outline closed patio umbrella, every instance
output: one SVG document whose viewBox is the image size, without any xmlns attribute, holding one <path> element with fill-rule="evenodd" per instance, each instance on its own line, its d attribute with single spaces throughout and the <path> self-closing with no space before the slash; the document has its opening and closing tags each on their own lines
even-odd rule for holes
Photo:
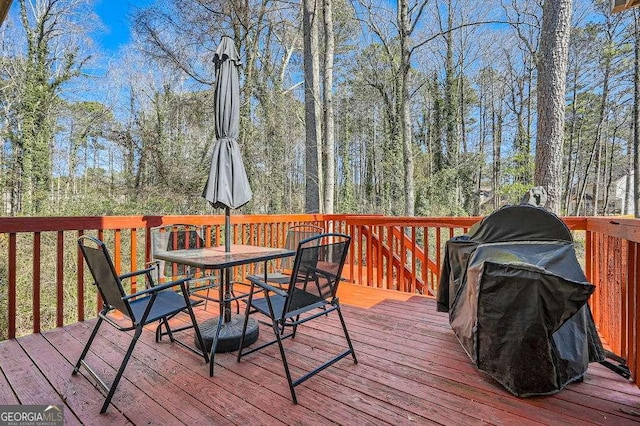
<svg viewBox="0 0 640 426">
<path fill-rule="evenodd" d="M 216 79 L 215 96 L 216 112 L 216 140 L 214 145 L 208 179 L 202 195 L 215 208 L 225 208 L 225 222 L 224 239 L 226 252 L 231 252 L 230 210 L 241 207 L 251 200 L 252 194 L 237 141 L 239 135 L 240 105 L 239 70 L 241 65 L 239 55 L 231 38 L 223 36 L 214 56 Z M 217 344 L 215 346 L 218 351 L 234 350 L 240 339 L 242 330 L 236 325 L 241 322 L 232 320 L 231 304 L 227 301 L 221 305 L 220 316 L 217 321 L 203 323 L 201 328 L 204 340 L 210 339 Z M 231 298 L 231 271 L 227 268 L 223 274 L 224 300 Z M 257 336 L 257 323 L 253 325 Z"/>
<path fill-rule="evenodd" d="M 216 141 L 214 145 L 209 174 L 202 196 L 211 203 L 214 208 L 225 208 L 225 247 L 229 249 L 230 237 L 229 217 L 231 208 L 235 209 L 241 207 L 251 200 L 252 194 L 238 144 L 240 114 L 239 109 L 240 102 L 239 73 L 240 62 L 239 55 L 231 39 L 227 36 L 223 36 L 214 56 L 216 75 L 215 101 L 216 105 Z"/>
</svg>

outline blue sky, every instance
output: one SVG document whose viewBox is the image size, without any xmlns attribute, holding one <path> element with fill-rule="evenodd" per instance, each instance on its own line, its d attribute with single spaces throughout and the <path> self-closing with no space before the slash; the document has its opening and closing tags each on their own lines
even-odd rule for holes
<svg viewBox="0 0 640 426">
<path fill-rule="evenodd" d="M 147 5 L 153 3 L 153 0 L 96 0 L 95 7 L 95 11 L 105 26 L 105 30 L 95 32 L 92 36 L 98 45 L 108 54 L 112 54 L 118 51 L 119 47 L 129 42 L 131 35 L 129 20 L 129 16 L 133 10 Z"/>
</svg>

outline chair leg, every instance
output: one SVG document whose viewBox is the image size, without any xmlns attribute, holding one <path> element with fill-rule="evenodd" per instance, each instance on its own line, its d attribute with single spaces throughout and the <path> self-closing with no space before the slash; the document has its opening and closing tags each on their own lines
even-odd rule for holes
<svg viewBox="0 0 640 426">
<path fill-rule="evenodd" d="M 164 322 L 166 330 L 166 334 L 169 336 L 170 342 L 174 342 L 175 340 L 174 335 L 173 337 L 173 332 L 170 327 L 168 320 L 168 318 L 164 318 L 162 321 Z"/>
<path fill-rule="evenodd" d="M 292 398 L 294 404 L 297 404 L 297 398 L 295 393 L 294 386 L 289 368 L 287 359 L 285 353 L 280 333 L 280 328 L 276 320 L 272 319 L 272 327 L 277 340 L 278 345 L 283 363 L 284 368 L 287 380 L 289 385 L 290 391 Z"/>
<path fill-rule="evenodd" d="M 132 341 L 117 373 L 110 388 L 106 398 L 100 412 L 101 414 L 106 412 L 107 409 L 114 394 L 118 384 L 123 374 L 127 364 L 131 356 L 137 342 L 137 341 L 141 334 L 143 329 L 142 326 L 137 326 L 135 331 L 134 336 Z"/>
<path fill-rule="evenodd" d="M 87 354 L 92 343 L 103 321 L 103 317 L 99 317 L 90 337 L 85 346 L 74 368 L 72 375 L 76 375 L 78 372 L 82 362 Z"/>
<path fill-rule="evenodd" d="M 169 326 L 166 318 L 162 318 L 164 319 L 159 320 L 159 323 L 156 329 L 156 343 L 159 343 L 162 339 L 163 334 L 169 334 Z M 167 332 L 165 333 L 162 332 L 162 327 L 164 323 L 166 330 L 167 328 Z"/>
<path fill-rule="evenodd" d="M 300 318 L 300 316 L 299 314 L 296 318 L 292 327 L 292 338 L 295 338 L 295 336 L 297 332 L 298 322 Z M 284 334 L 285 330 L 284 323 L 282 326 L 282 334 Z"/>
<path fill-rule="evenodd" d="M 237 362 L 240 362 L 242 355 L 242 350 L 243 348 L 245 335 L 248 322 L 249 314 L 248 312 L 245 313 L 245 318 L 244 318 L 242 331 L 240 339 L 238 352 L 237 357 Z M 247 304 L 247 310 L 250 308 L 249 304 L 248 306 Z"/>
<path fill-rule="evenodd" d="M 189 306 L 188 311 L 190 317 L 195 331 L 196 337 L 200 346 L 202 349 L 203 356 L 205 360 L 205 363 L 209 362 L 209 356 L 205 348 L 204 340 L 203 340 L 195 315 L 191 306 Z"/>
<path fill-rule="evenodd" d="M 348 345 L 350 349 L 351 354 L 355 364 L 357 364 L 358 363 L 354 349 L 349 335 L 346 326 L 341 310 L 339 304 L 337 304 L 337 310 L 338 314 L 343 330 Z"/>
<path fill-rule="evenodd" d="M 253 298 L 253 294 L 254 288 L 252 284 L 247 303 L 246 301 L 245 315 L 242 332 L 240 340 L 237 358 L 237 362 L 239 362 L 242 356 L 242 352 L 244 345 L 245 334 L 248 324 L 249 317 L 251 312 L 251 305 Z"/>
<path fill-rule="evenodd" d="M 217 347 L 217 343 L 222 326 L 224 319 L 221 315 L 218 320 L 216 331 L 214 337 L 212 341 L 211 349 L 209 357 L 210 367 L 210 377 L 213 377 L 214 371 L 214 366 L 215 352 Z"/>
</svg>

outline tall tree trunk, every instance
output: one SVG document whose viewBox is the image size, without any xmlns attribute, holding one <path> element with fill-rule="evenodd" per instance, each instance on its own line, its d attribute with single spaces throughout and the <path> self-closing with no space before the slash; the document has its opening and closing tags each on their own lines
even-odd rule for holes
<svg viewBox="0 0 640 426">
<path fill-rule="evenodd" d="M 578 65 L 579 61 L 576 61 L 576 65 L 572 69 L 572 77 L 573 82 L 572 87 L 571 114 L 571 122 L 569 138 L 569 145 L 567 151 L 567 168 L 564 195 L 564 202 L 563 211 L 568 214 L 570 205 L 574 175 L 575 175 L 574 171 L 573 156 L 574 150 L 573 145 L 576 137 L 577 117 L 577 105 L 578 83 Z"/>
<path fill-rule="evenodd" d="M 458 160 L 459 147 L 456 123 L 456 98 L 454 94 L 455 89 L 453 55 L 453 36 L 450 31 L 445 35 L 446 45 L 445 69 L 444 110 L 446 126 L 447 163 L 449 167 L 457 168 Z M 448 20 L 447 29 L 450 30 L 453 24 L 453 18 L 451 0 L 448 3 Z"/>
<path fill-rule="evenodd" d="M 319 151 L 320 147 L 319 140 L 320 134 L 319 130 L 320 120 L 320 115 L 318 106 L 319 68 L 317 61 L 318 35 L 318 29 L 315 0 L 303 0 L 304 62 L 305 86 L 305 129 L 306 133 L 305 166 L 306 173 L 305 180 L 305 212 L 310 213 L 320 213 L 320 192 Z"/>
<path fill-rule="evenodd" d="M 324 118 L 325 130 L 324 135 L 325 163 L 324 192 L 324 213 L 329 214 L 334 214 L 335 172 L 335 148 L 334 125 L 333 92 L 334 39 L 332 8 L 332 0 L 323 0 L 323 7 L 325 46 L 324 57 L 325 61 L 324 72 L 324 94 L 323 98 L 324 104 Z"/>
<path fill-rule="evenodd" d="M 611 71 L 611 64 L 612 58 L 610 54 L 605 53 L 604 74 L 599 109 L 599 114 L 596 135 L 597 153 L 597 157 L 594 198 L 594 207 L 593 216 L 598 215 L 598 209 L 600 194 L 599 195 L 600 185 L 602 154 L 602 148 L 604 144 L 603 138 L 606 119 L 606 112 L 609 93 L 609 83 Z M 609 40 L 609 47 L 613 40 Z"/>
<path fill-rule="evenodd" d="M 634 93 L 633 116 L 634 129 L 633 136 L 633 170 L 634 174 L 633 185 L 634 217 L 640 218 L 640 139 L 640 14 L 638 10 L 634 10 L 635 26 L 634 55 Z"/>
<path fill-rule="evenodd" d="M 476 198 L 472 214 L 476 216 L 480 215 L 483 197 L 482 196 L 482 175 L 484 160 L 484 153 L 486 141 L 486 113 L 487 109 L 485 103 L 484 85 L 480 85 L 478 100 L 479 134 L 479 138 L 478 157 L 480 161 L 477 170 L 475 186 Z"/>
<path fill-rule="evenodd" d="M 605 153 L 606 159 L 605 163 L 604 182 L 603 210 L 603 214 L 607 215 L 607 212 L 611 190 L 611 186 L 613 185 L 613 175 L 614 151 L 615 142 L 617 135 L 617 127 L 613 129 L 613 133 L 611 136 L 611 144 L 605 145 Z M 613 212 L 608 212 L 615 215 L 615 206 Z"/>
<path fill-rule="evenodd" d="M 400 37 L 401 59 L 400 67 L 401 89 L 398 94 L 400 101 L 400 111 L 402 119 L 401 126 L 401 131 L 403 146 L 404 174 L 404 187 L 405 203 L 404 214 L 407 216 L 414 216 L 415 212 L 415 196 L 414 173 L 412 142 L 412 125 L 411 106 L 409 102 L 409 78 L 411 54 L 409 37 L 411 32 L 411 23 L 409 15 L 409 7 L 408 0 L 399 0 L 398 9 L 400 29 Z"/>
<path fill-rule="evenodd" d="M 572 8 L 572 0 L 545 0 L 543 7 L 543 19 L 540 46 L 540 56 L 538 62 L 538 111 L 536 153 L 536 164 L 534 180 L 536 185 L 544 187 L 548 195 L 548 207 L 555 213 L 560 214 L 562 179 L 562 165 L 565 107 L 565 89 Z"/>
<path fill-rule="evenodd" d="M 502 123 L 503 121 L 502 112 L 494 110 L 492 118 L 492 135 L 493 139 L 492 143 L 493 155 L 492 180 L 493 186 L 493 206 L 494 210 L 499 208 L 501 203 L 500 200 L 500 185 L 501 153 L 502 131 Z"/>
</svg>

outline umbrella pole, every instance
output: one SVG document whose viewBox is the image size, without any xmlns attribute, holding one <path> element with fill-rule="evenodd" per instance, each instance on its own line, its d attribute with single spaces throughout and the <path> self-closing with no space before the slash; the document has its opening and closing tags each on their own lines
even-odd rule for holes
<svg viewBox="0 0 640 426">
<path fill-rule="evenodd" d="M 224 272 L 225 276 L 225 282 L 224 289 L 225 293 L 224 312 L 224 323 L 228 323 L 231 322 L 231 303 L 229 300 L 231 297 L 231 268 L 226 268 Z M 231 237 L 230 220 L 230 208 L 225 206 L 225 251 L 230 253 L 230 241 Z"/>
<path fill-rule="evenodd" d="M 225 207 L 225 250 L 226 252 L 230 252 L 230 234 L 231 236 L 230 227 L 230 207 L 226 206 L 228 207 Z"/>
</svg>

